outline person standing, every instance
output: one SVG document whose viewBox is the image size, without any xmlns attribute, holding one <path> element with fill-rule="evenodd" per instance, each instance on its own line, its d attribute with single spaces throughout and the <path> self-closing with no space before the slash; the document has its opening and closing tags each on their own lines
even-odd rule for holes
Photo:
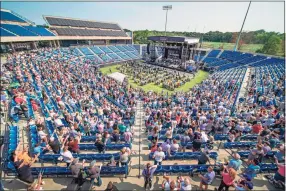
<svg viewBox="0 0 286 191">
<path fill-rule="evenodd" d="M 232 168 L 228 168 L 225 166 L 222 167 L 224 168 L 222 174 L 221 172 L 223 179 L 221 181 L 220 185 L 218 189 L 216 188 L 215 187 L 215 191 L 222 191 L 224 189 L 226 191 L 228 191 L 230 186 L 233 185 L 234 181 L 236 177 L 237 172 Z"/>
<path fill-rule="evenodd" d="M 153 156 L 154 160 L 154 165 L 158 165 L 156 164 L 161 165 L 162 165 L 162 162 L 165 157 L 165 153 L 162 151 L 162 147 L 159 147 L 157 151 L 156 150 Z"/>
<path fill-rule="evenodd" d="M 200 189 L 203 190 L 203 185 L 205 186 L 204 190 L 207 190 L 208 189 L 208 185 L 210 185 L 213 181 L 215 177 L 215 172 L 213 171 L 213 167 L 211 166 L 209 166 L 207 170 L 207 173 L 203 176 L 200 174 L 198 175 L 201 180 L 200 185 Z"/>
<path fill-rule="evenodd" d="M 150 166 L 152 165 L 149 163 L 148 162 L 146 166 L 143 170 L 142 174 L 144 178 L 144 187 L 146 190 L 148 184 L 151 191 L 152 189 L 153 191 L 153 185 L 152 183 L 153 175 L 157 168 L 157 165 Z"/>
<path fill-rule="evenodd" d="M 89 176 L 91 179 L 92 185 L 94 185 L 101 186 L 102 182 L 100 175 L 102 165 L 98 166 L 96 166 L 96 160 L 93 160 L 90 164 L 87 172 Z M 97 181 L 95 184 L 95 180 Z"/>
</svg>

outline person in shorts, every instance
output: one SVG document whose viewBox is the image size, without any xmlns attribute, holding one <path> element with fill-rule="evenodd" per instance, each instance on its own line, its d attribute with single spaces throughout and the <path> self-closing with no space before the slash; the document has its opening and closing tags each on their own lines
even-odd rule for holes
<svg viewBox="0 0 286 191">
<path fill-rule="evenodd" d="M 198 175 L 201 180 L 200 183 L 200 190 L 203 190 L 203 184 L 204 186 L 204 190 L 207 190 L 208 189 L 208 185 L 211 185 L 215 177 L 215 173 L 212 166 L 209 166 L 207 170 L 207 172 L 204 176 L 200 174 Z"/>
</svg>

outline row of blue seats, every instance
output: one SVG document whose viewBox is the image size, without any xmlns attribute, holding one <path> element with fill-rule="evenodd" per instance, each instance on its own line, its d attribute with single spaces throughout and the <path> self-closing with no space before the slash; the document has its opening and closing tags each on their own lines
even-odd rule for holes
<svg viewBox="0 0 286 191">
<path fill-rule="evenodd" d="M 188 149 L 192 149 L 192 142 L 188 142 L 186 148 Z M 206 144 L 206 142 L 202 142 L 201 146 L 204 147 Z M 157 142 L 157 146 L 160 147 L 162 143 L 160 141 L 158 144 Z M 149 149 L 151 149 L 152 144 L 150 143 L 148 146 Z"/>
<path fill-rule="evenodd" d="M 19 142 L 19 137 L 18 126 L 10 126 L 9 129 L 9 138 L 8 145 L 9 143 L 8 148 L 8 153 L 10 153 L 15 150 L 16 150 L 17 147 Z"/>
<path fill-rule="evenodd" d="M 172 173 L 190 173 L 195 172 L 202 173 L 207 172 L 208 167 L 211 166 L 215 166 L 213 165 L 161 165 L 159 166 L 158 166 L 155 172 L 155 174 Z M 263 163 L 258 166 L 260 166 L 260 170 L 259 173 L 272 172 L 276 172 L 277 170 L 278 169 L 276 164 L 264 163 Z"/>
<path fill-rule="evenodd" d="M 119 153 L 109 154 L 111 153 L 106 153 L 104 154 L 73 154 L 74 159 L 75 158 L 79 158 L 80 160 L 85 159 L 86 161 L 90 161 L 94 160 L 99 161 L 107 161 L 114 157 L 114 160 L 119 160 L 120 156 Z M 39 158 L 41 162 L 57 162 L 58 158 L 62 155 L 58 154 L 42 154 L 44 155 L 40 155 Z"/>
<path fill-rule="evenodd" d="M 198 159 L 198 157 L 199 157 L 201 153 L 199 152 L 171 152 L 171 156 L 169 156 L 166 152 L 165 155 L 165 160 L 185 160 L 194 159 Z M 210 152 L 209 155 L 209 157 L 215 160 L 217 160 L 218 155 L 217 152 Z M 153 157 L 154 153 L 150 153 L 149 156 L 149 160 L 153 160 Z"/>
<path fill-rule="evenodd" d="M 61 175 L 72 176 L 71 171 L 69 168 L 63 167 L 31 167 L 31 171 L 33 176 L 38 176 L 40 172 L 43 172 L 43 175 L 44 177 L 49 176 L 56 176 Z M 100 173 L 100 175 L 106 176 L 117 175 L 127 175 L 128 173 L 128 165 L 122 167 L 116 166 L 102 166 Z M 13 164 L 9 163 L 7 166 L 6 173 L 11 176 L 16 174 L 16 170 Z M 87 170 L 86 168 L 83 170 Z"/>
<path fill-rule="evenodd" d="M 257 142 L 228 142 L 224 143 L 224 148 L 228 149 L 239 148 L 252 148 L 256 146 Z"/>
<path fill-rule="evenodd" d="M 238 151 L 237 153 L 239 154 L 242 159 L 248 158 L 248 157 L 250 153 L 250 151 Z M 275 157 L 273 156 L 279 151 L 269 151 L 266 155 L 265 157 L 271 158 Z"/>
<path fill-rule="evenodd" d="M 95 142 L 96 138 L 95 136 L 82 136 L 80 142 L 83 142 L 81 143 L 86 142 Z M 122 134 L 120 137 L 120 141 L 124 141 L 124 137 Z M 111 135 L 110 140 L 112 143 L 114 140 L 114 139 Z"/>
<path fill-rule="evenodd" d="M 32 26 L 22 26 L 14 24 L 1 24 L 1 28 L 3 28 L 7 30 L 9 32 L 15 34 L 19 36 L 55 36 L 54 34 L 50 32 L 46 29 L 42 27 Z M 12 35 L 7 35 L 10 36 Z"/>
<path fill-rule="evenodd" d="M 213 51 L 212 49 L 210 53 L 209 51 L 209 55 L 208 53 L 207 57 L 217 57 L 218 55 L 221 51 L 222 50 L 217 50 L 214 49 Z"/>
<path fill-rule="evenodd" d="M 115 144 L 107 144 L 105 147 L 106 150 L 120 150 L 125 147 L 130 148 L 132 148 L 132 144 L 130 143 L 119 143 Z M 97 146 L 96 146 L 93 144 L 79 144 L 79 149 L 82 150 L 97 150 Z"/>
<path fill-rule="evenodd" d="M 214 138 L 216 141 L 220 141 L 227 140 L 229 136 L 228 134 L 216 134 L 215 136 L 214 134 Z M 239 138 L 242 140 L 257 140 L 258 135 L 257 137 L 257 135 L 247 134 L 249 135 L 244 135 Z"/>
</svg>

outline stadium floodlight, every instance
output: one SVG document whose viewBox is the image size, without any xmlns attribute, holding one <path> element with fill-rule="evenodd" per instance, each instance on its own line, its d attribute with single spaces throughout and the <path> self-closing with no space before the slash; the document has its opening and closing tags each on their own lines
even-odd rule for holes
<svg viewBox="0 0 286 191">
<path fill-rule="evenodd" d="M 250 1 L 248 6 L 247 11 L 246 13 L 242 24 L 241 29 L 238 36 L 234 49 L 234 51 L 237 51 L 237 49 L 240 39 L 243 28 L 248 14 L 251 3 L 251 1 Z"/>
<path fill-rule="evenodd" d="M 163 10 L 166 10 L 166 14 L 165 27 L 165 38 L 166 36 L 166 31 L 167 23 L 167 19 L 168 11 L 171 10 L 172 10 L 172 5 L 165 5 L 164 7 L 163 5 Z"/>
</svg>

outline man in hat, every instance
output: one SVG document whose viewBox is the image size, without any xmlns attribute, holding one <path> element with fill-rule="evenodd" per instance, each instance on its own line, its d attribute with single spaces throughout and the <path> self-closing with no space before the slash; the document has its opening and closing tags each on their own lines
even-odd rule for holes
<svg viewBox="0 0 286 191">
<path fill-rule="evenodd" d="M 93 160 L 90 164 L 87 172 L 89 176 L 91 179 L 91 181 L 93 185 L 96 184 L 96 185 L 101 186 L 102 182 L 101 178 L 100 177 L 100 173 L 102 165 L 101 163 L 100 166 L 96 166 L 96 160 Z M 95 184 L 95 179 L 97 181 Z"/>
<path fill-rule="evenodd" d="M 82 163 L 79 163 L 79 159 L 78 158 L 74 158 L 69 168 L 70 168 L 72 174 L 75 179 L 75 183 L 79 184 L 78 185 L 78 186 L 82 186 L 85 180 L 84 181 L 85 176 L 84 178 L 82 171 L 84 167 L 84 164 L 85 160 L 82 161 Z"/>
</svg>

